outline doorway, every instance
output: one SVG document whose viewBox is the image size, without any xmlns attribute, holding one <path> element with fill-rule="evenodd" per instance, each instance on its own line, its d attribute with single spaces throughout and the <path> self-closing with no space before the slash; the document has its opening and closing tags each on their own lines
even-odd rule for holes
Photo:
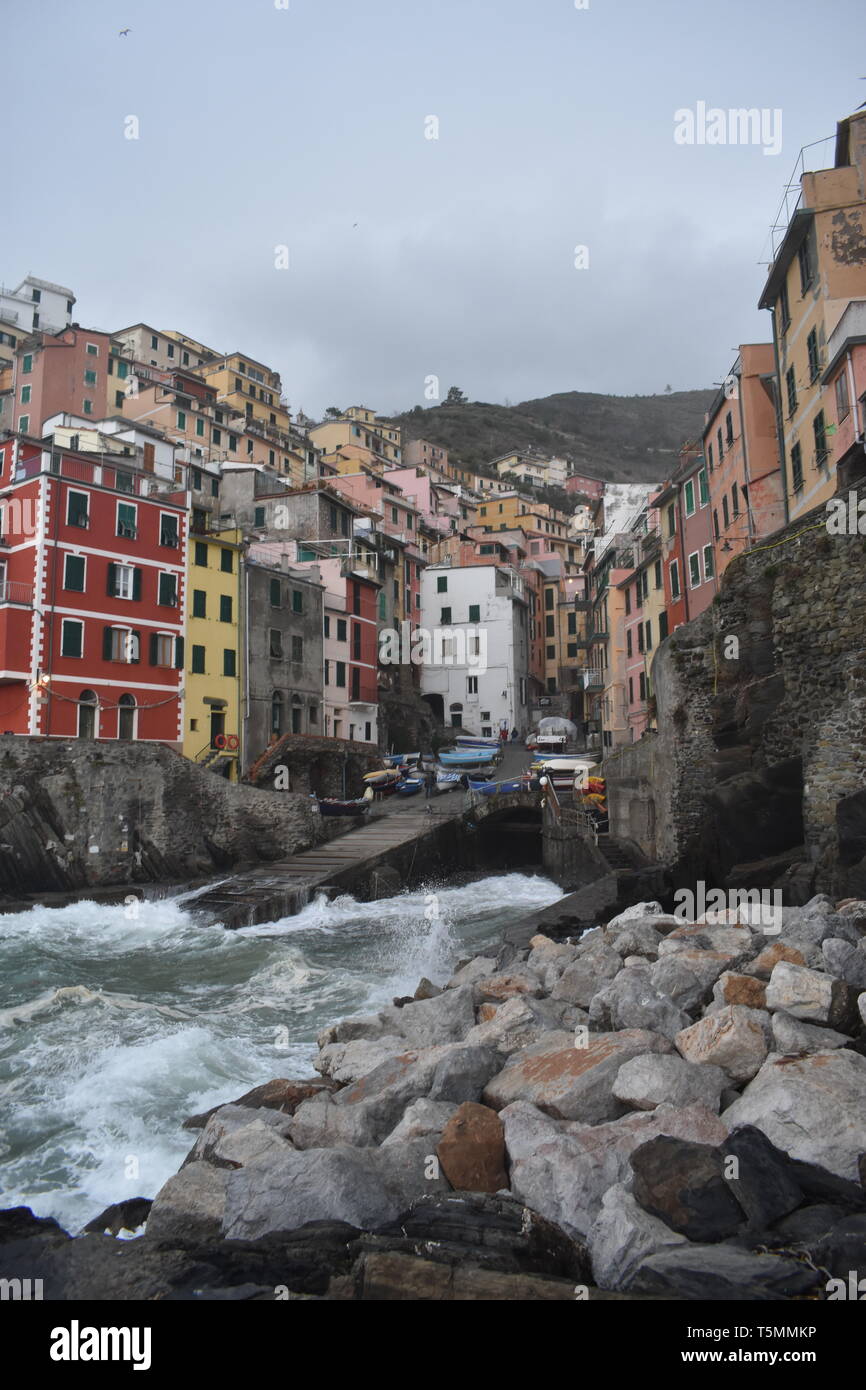
<svg viewBox="0 0 866 1390">
<path fill-rule="evenodd" d="M 94 739 L 96 735 L 97 696 L 92 690 L 84 690 L 79 697 L 78 724 L 78 737 L 82 739 Z"/>
<path fill-rule="evenodd" d="M 118 740 L 133 741 L 135 737 L 136 703 L 134 698 L 129 694 L 124 694 L 119 698 L 118 719 Z"/>
</svg>

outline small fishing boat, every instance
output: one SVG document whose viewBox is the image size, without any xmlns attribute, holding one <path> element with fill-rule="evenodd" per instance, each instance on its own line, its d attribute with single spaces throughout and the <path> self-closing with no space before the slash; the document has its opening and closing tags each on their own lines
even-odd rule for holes
<svg viewBox="0 0 866 1390">
<path fill-rule="evenodd" d="M 368 809 L 369 803 L 363 798 L 348 800 L 343 800 L 332 798 L 325 798 L 317 800 L 320 814 L 324 816 L 363 816 Z"/>
<path fill-rule="evenodd" d="M 421 759 L 421 753 L 420 752 L 402 753 L 394 753 L 385 755 L 384 760 L 387 767 L 394 768 L 408 768 L 417 765 Z"/>
<path fill-rule="evenodd" d="M 492 796 L 498 793 L 500 789 L 499 783 L 492 781 L 474 781 L 472 784 L 472 790 L 477 792 L 485 796 Z"/>
<path fill-rule="evenodd" d="M 456 771 L 447 771 L 441 768 L 436 768 L 436 789 L 437 793 L 444 793 L 453 790 L 459 786 L 461 782 L 461 774 Z"/>
<path fill-rule="evenodd" d="M 479 736 L 468 734 L 455 736 L 455 744 L 459 747 L 466 747 L 471 748 L 476 747 L 497 749 L 501 741 L 497 738 L 488 736 Z"/>
<path fill-rule="evenodd" d="M 518 778 L 503 781 L 498 784 L 500 793 L 505 793 L 518 791 L 522 789 L 522 780 Z"/>
<path fill-rule="evenodd" d="M 396 794 L 402 796 L 408 796 L 418 794 L 424 786 L 424 777 L 404 776 L 396 786 Z"/>
<path fill-rule="evenodd" d="M 366 786 L 372 786 L 376 792 L 386 792 L 393 789 L 397 784 L 401 776 L 400 770 L 395 768 L 386 768 L 364 775 L 363 780 Z"/>
<path fill-rule="evenodd" d="M 492 765 L 498 756 L 498 750 L 494 748 L 461 748 L 450 751 L 440 751 L 438 755 L 439 761 L 445 768 L 458 767 L 465 769 Z"/>
</svg>

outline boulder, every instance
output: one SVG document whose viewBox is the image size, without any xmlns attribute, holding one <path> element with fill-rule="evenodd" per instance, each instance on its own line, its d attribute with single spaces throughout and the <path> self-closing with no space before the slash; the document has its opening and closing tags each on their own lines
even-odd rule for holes
<svg viewBox="0 0 866 1390">
<path fill-rule="evenodd" d="M 806 1023 L 782 1011 L 777 1011 L 772 1015 L 771 1023 L 774 1051 L 784 1055 L 800 1055 L 847 1046 L 851 1040 L 849 1036 L 840 1032 Z"/>
<path fill-rule="evenodd" d="M 720 1005 L 737 1005 L 764 1010 L 766 1003 L 766 986 L 762 980 L 753 976 L 726 971 L 718 978 L 713 990 L 713 1000 Z"/>
<path fill-rule="evenodd" d="M 615 1097 L 631 1108 L 650 1111 L 663 1103 L 682 1107 L 698 1102 L 718 1114 L 721 1094 L 728 1084 L 727 1075 L 720 1067 L 708 1065 L 696 1065 L 675 1054 L 645 1054 L 626 1061 L 619 1070 L 612 1088 Z"/>
<path fill-rule="evenodd" d="M 334 1088 L 331 1082 L 317 1078 L 301 1080 L 276 1079 L 254 1088 L 229 1104 L 250 1109 L 273 1109 L 289 1115 L 293 1114 L 298 1105 L 312 1096 Z M 186 1118 L 183 1123 L 183 1129 L 201 1129 L 222 1106 L 215 1106 L 206 1112 Z"/>
<path fill-rule="evenodd" d="M 490 1015 L 468 1032 L 464 1043 L 496 1048 L 500 1052 L 507 1055 L 529 1044 L 537 1042 L 549 1031 L 562 1030 L 564 1017 L 567 1012 L 582 1021 L 589 1017 L 561 1003 L 551 1009 L 551 1001 L 515 997 L 498 1006 L 482 1005 L 482 1010 L 490 1009 Z"/>
<path fill-rule="evenodd" d="M 459 1106 L 448 1122 L 436 1148 L 441 1167 L 452 1188 L 460 1190 L 493 1193 L 509 1186 L 505 1168 L 505 1153 L 503 1125 L 498 1115 L 485 1106 L 468 1102 Z"/>
<path fill-rule="evenodd" d="M 334 1043 L 376 1039 L 394 1031 L 385 1021 L 384 1014 L 379 1014 L 345 1019 L 322 1030 L 317 1037 L 317 1043 L 320 1049 L 324 1048 Z"/>
<path fill-rule="evenodd" d="M 419 1098 L 408 1106 L 398 1124 L 382 1142 L 382 1146 L 423 1138 L 427 1138 L 431 1144 L 436 1144 L 452 1116 L 456 1113 L 458 1106 L 451 1102 L 433 1101 L 426 1098 Z"/>
<path fill-rule="evenodd" d="M 573 945 L 556 943 L 548 937 L 534 937 L 532 948 L 527 960 L 527 968 L 538 976 L 545 990 L 549 992 L 565 968 L 576 958 L 577 946 Z"/>
<path fill-rule="evenodd" d="M 522 1107 L 511 1106 L 501 1113 L 510 1161 L 511 1192 L 532 1209 L 563 1228 L 575 1238 L 585 1238 L 597 1217 L 603 1197 L 611 1187 L 630 1178 L 629 1156 L 635 1148 L 661 1133 L 718 1145 L 726 1136 L 726 1128 L 717 1116 L 699 1104 L 679 1109 L 665 1104 L 650 1112 L 633 1112 L 613 1122 L 593 1126 L 560 1122 L 558 1130 L 545 1136 L 539 1124 L 533 1141 L 531 1120 Z M 515 1119 L 517 1134 L 513 1134 Z"/>
<path fill-rule="evenodd" d="M 474 984 L 474 996 L 477 1003 L 492 1002 L 498 1004 L 515 997 L 539 997 L 544 991 L 539 977 L 532 972 L 513 971 L 508 973 L 484 977 Z"/>
<path fill-rule="evenodd" d="M 866 1025 L 866 991 L 857 997 L 857 1009 L 862 1023 Z"/>
<path fill-rule="evenodd" d="M 622 968 L 622 957 L 607 946 L 602 946 L 578 958 L 564 970 L 552 990 L 552 999 L 568 1002 L 583 1009 L 587 1009 L 593 997 L 605 981 L 612 980 Z"/>
<path fill-rule="evenodd" d="M 617 977 L 593 996 L 589 1008 L 590 1026 L 598 1030 L 648 1029 L 671 1040 L 690 1022 L 689 1015 L 653 985 L 650 976 L 651 966 L 636 966 L 621 971 Z"/>
<path fill-rule="evenodd" d="M 226 1105 L 218 1109 L 211 1117 L 184 1162 L 184 1166 L 193 1162 L 205 1161 L 220 1167 L 236 1168 L 266 1152 L 278 1152 L 290 1146 L 288 1139 L 293 1125 L 293 1118 L 273 1110 L 252 1110 L 245 1107 Z"/>
<path fill-rule="evenodd" d="M 528 1101 L 516 1101 L 499 1112 L 499 1117 L 503 1124 L 508 1161 L 513 1164 L 521 1159 L 531 1157 L 542 1144 L 557 1138 L 562 1134 L 572 1130 L 566 1124 L 541 1111 Z M 583 1128 L 578 1124 L 575 1129 Z"/>
<path fill-rule="evenodd" d="M 351 1106 L 337 1106 L 331 1096 L 313 1097 L 299 1106 L 292 1120 L 291 1139 L 294 1147 L 300 1150 L 327 1148 L 338 1146 L 372 1147 L 381 1142 L 393 1127 L 394 1118 L 400 1111 L 399 1102 L 383 1113 L 373 1097 Z"/>
<path fill-rule="evenodd" d="M 776 1148 L 761 1131 L 752 1126 L 741 1126 L 732 1132 L 720 1148 L 725 1180 L 747 1218 L 750 1227 L 761 1232 L 794 1211 L 804 1199 L 804 1192 L 795 1175 L 794 1167 L 788 1155 Z"/>
<path fill-rule="evenodd" d="M 451 977 L 447 983 L 446 989 L 456 989 L 495 974 L 498 968 L 495 959 L 486 957 L 476 957 L 459 968 Z"/>
<path fill-rule="evenodd" d="M 434 998 L 441 994 L 442 990 L 425 977 L 422 977 L 414 993 L 413 997 L 415 1001 L 426 999 Z"/>
<path fill-rule="evenodd" d="M 610 1290 L 621 1289 L 641 1262 L 650 1255 L 670 1246 L 686 1243 L 686 1238 L 643 1210 L 625 1184 L 617 1183 L 604 1194 L 600 1209 L 588 1233 L 587 1240 L 591 1253 L 593 1276 L 598 1287 Z"/>
<path fill-rule="evenodd" d="M 156 1195 L 145 1227 L 145 1238 L 149 1240 L 191 1242 L 198 1241 L 206 1242 L 218 1238 L 223 1220 L 228 1179 L 244 1169 L 231 1170 L 214 1166 L 206 1162 L 198 1161 L 186 1165 L 166 1182 Z"/>
<path fill-rule="evenodd" d="M 851 990 L 844 982 L 821 972 L 781 961 L 774 967 L 766 992 L 767 1008 L 772 1011 L 780 1010 L 807 1022 L 835 1027 L 847 1021 L 851 1011 Z"/>
<path fill-rule="evenodd" d="M 135 1232 L 146 1222 L 153 1205 L 152 1199 L 143 1198 L 128 1198 L 109 1206 L 83 1228 L 83 1233 L 103 1234 L 108 1233 L 116 1237 L 121 1231 Z"/>
<path fill-rule="evenodd" d="M 410 1002 L 398 1009 L 392 1006 L 382 1011 L 382 1017 L 389 1026 L 388 1031 L 402 1035 L 410 1045 L 416 1048 L 427 1048 L 462 1039 L 475 1023 L 475 1010 L 472 984 L 463 984 L 446 990 L 435 998 Z"/>
<path fill-rule="evenodd" d="M 659 946 L 659 957 L 686 949 L 715 952 L 725 955 L 729 962 L 753 958 L 760 949 L 763 938 L 755 933 L 748 927 L 720 923 L 716 924 L 699 922 L 680 925 L 666 936 Z"/>
<path fill-rule="evenodd" d="M 437 1065 L 432 1077 L 428 1095 L 431 1100 L 459 1103 L 478 1101 L 484 1088 L 492 1077 L 496 1075 L 502 1063 L 502 1055 L 495 1048 L 468 1044 L 456 1044 L 446 1050 Z"/>
<path fill-rule="evenodd" d="M 768 1017 L 759 1011 L 739 1006 L 728 1005 L 679 1032 L 674 1039 L 677 1049 L 686 1060 L 698 1064 L 708 1064 L 720 1067 L 735 1081 L 745 1081 L 755 1076 L 767 1056 L 768 1050 L 767 1034 Z"/>
<path fill-rule="evenodd" d="M 753 960 L 744 967 L 744 972 L 768 981 L 776 964 L 780 961 L 786 961 L 793 964 L 802 965 L 808 964 L 802 950 L 781 941 L 777 941 L 764 947 Z"/>
<path fill-rule="evenodd" d="M 854 1182 L 859 1181 L 859 1157 L 866 1149 L 866 1058 L 848 1049 L 815 1053 L 804 1058 L 782 1058 L 772 1053 L 736 1102 L 723 1112 L 721 1119 L 731 1128 L 744 1124 L 755 1125 L 779 1148 L 796 1158 L 819 1166 Z"/>
<path fill-rule="evenodd" d="M 624 1112 L 624 1106 L 613 1095 L 612 1084 L 623 1061 L 645 1052 L 670 1050 L 670 1045 L 666 1039 L 648 1031 L 637 1029 L 589 1036 L 587 1047 L 577 1047 L 569 1034 L 555 1033 L 511 1056 L 501 1071 L 488 1082 L 482 1097 L 483 1101 L 497 1111 L 518 1100 L 527 1100 L 556 1118 L 576 1120 L 592 1124 L 614 1118 Z"/>
<path fill-rule="evenodd" d="M 652 1254 L 641 1263 L 626 1285 L 626 1292 L 632 1296 L 639 1294 L 686 1301 L 727 1301 L 731 1300 L 774 1301 L 806 1295 L 822 1286 L 824 1275 L 796 1260 L 768 1254 L 757 1254 L 723 1245 L 686 1244 Z"/>
<path fill-rule="evenodd" d="M 341 1085 L 349 1084 L 366 1075 L 382 1063 L 406 1050 L 406 1039 L 401 1036 L 390 1034 L 377 1039 L 336 1042 L 323 1047 L 313 1062 L 314 1068 Z"/>
<path fill-rule="evenodd" d="M 832 975 L 844 981 L 858 992 L 866 990 L 866 952 L 863 948 L 862 943 L 856 946 L 837 937 L 831 937 L 824 941 L 821 948 L 826 968 Z"/>
<path fill-rule="evenodd" d="M 636 1201 L 643 1209 L 689 1240 L 713 1243 L 734 1235 L 745 1222 L 745 1213 L 725 1181 L 723 1159 L 715 1147 L 660 1134 L 635 1150 L 629 1158 L 634 1175 L 633 1194 Z"/>
<path fill-rule="evenodd" d="M 609 928 L 615 928 L 636 921 L 665 915 L 662 905 L 657 900 L 647 902 L 640 902 L 627 908 L 612 918 L 607 924 Z"/>
<path fill-rule="evenodd" d="M 651 983 L 658 992 L 669 997 L 674 1004 L 688 1013 L 708 1001 L 714 985 L 734 958 L 729 952 L 687 947 L 661 956 L 650 968 L 649 977 Z"/>
<path fill-rule="evenodd" d="M 663 938 L 662 933 L 655 928 L 648 919 L 631 921 L 610 934 L 609 946 L 623 958 L 632 955 L 653 960 L 657 958 L 659 944 Z"/>
</svg>

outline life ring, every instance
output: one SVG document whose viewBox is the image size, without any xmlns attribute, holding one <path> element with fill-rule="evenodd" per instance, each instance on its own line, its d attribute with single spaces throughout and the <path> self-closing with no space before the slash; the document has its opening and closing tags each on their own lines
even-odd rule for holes
<svg viewBox="0 0 866 1390">
<path fill-rule="evenodd" d="M 225 734 L 217 734 L 214 739 L 214 746 L 219 749 L 225 748 L 227 742 Z"/>
<path fill-rule="evenodd" d="M 236 750 L 239 746 L 239 739 L 237 735 L 231 734 L 226 737 L 226 747 L 230 750 Z"/>
</svg>

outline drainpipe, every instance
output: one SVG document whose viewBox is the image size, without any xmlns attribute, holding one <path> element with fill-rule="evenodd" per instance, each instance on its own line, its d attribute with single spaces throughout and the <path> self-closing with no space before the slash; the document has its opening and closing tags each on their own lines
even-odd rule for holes
<svg viewBox="0 0 866 1390">
<path fill-rule="evenodd" d="M 773 340 L 775 375 L 774 389 L 777 436 L 777 442 L 780 464 L 784 510 L 784 524 L 787 525 L 790 520 L 784 439 L 784 427 L 781 406 L 781 371 L 775 311 L 770 310 L 771 319 L 773 328 Z"/>
</svg>

